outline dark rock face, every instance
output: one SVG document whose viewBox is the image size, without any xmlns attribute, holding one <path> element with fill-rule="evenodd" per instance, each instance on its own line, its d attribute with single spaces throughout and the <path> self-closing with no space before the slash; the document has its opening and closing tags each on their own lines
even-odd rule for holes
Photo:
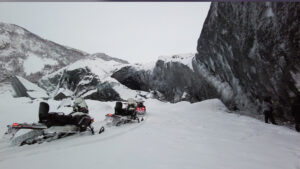
<svg viewBox="0 0 300 169">
<path fill-rule="evenodd" d="M 139 90 L 148 91 L 150 90 L 150 84 L 149 84 L 151 80 L 149 79 L 150 75 L 150 73 L 143 70 L 137 71 L 134 67 L 128 66 L 126 66 L 114 73 L 111 77 L 115 78 L 116 79 L 122 84 L 126 86 L 131 89 L 135 90 Z"/>
<path fill-rule="evenodd" d="M 274 101 L 277 117 L 282 117 L 282 119 L 290 119 L 290 108 L 296 95 L 300 95 L 299 91 L 300 53 L 300 3 L 284 2 L 267 2 L 263 3 L 259 2 L 235 2 L 231 3 L 225 2 L 213 2 L 205 22 L 198 42 L 196 60 L 198 66 L 201 65 L 223 82 L 229 84 L 233 92 L 232 101 L 241 109 L 253 109 L 256 111 L 262 99 L 266 96 L 271 96 Z"/>
<path fill-rule="evenodd" d="M 68 70 L 64 70 L 58 73 L 53 76 L 46 78 L 42 78 L 39 82 L 39 86 L 43 87 L 45 89 L 49 92 L 55 92 L 55 90 L 62 88 L 74 92 L 75 97 L 76 96 L 80 96 L 87 91 L 95 89 L 96 87 L 100 82 L 100 81 L 97 76 L 92 73 L 91 72 L 88 68 L 78 68 L 80 69 Z"/>
<path fill-rule="evenodd" d="M 71 92 L 71 96 L 82 97 L 86 99 L 90 99 L 104 101 L 121 100 L 119 95 L 112 87 L 109 83 L 102 83 L 98 77 L 98 76 L 91 72 L 89 68 L 85 67 L 86 68 L 79 68 L 72 70 L 65 70 L 50 77 L 41 79 L 38 84 L 49 92 L 55 92 L 55 90 L 63 89 L 67 90 Z M 56 96 L 61 94 L 58 91 Z"/>
<path fill-rule="evenodd" d="M 92 73 L 91 72 L 88 68 L 80 68 L 78 69 L 71 70 L 67 71 L 64 71 L 63 75 L 60 80 L 59 84 L 59 88 L 63 88 L 68 89 L 74 92 L 75 96 L 80 96 L 86 92 L 90 90 L 91 90 L 95 89 L 95 85 L 96 87 L 100 82 L 100 81 L 97 76 Z"/>
<path fill-rule="evenodd" d="M 179 62 L 166 62 L 162 60 L 158 60 L 153 70 L 154 71 L 138 70 L 133 67 L 128 66 L 121 69 L 113 74 L 112 77 L 118 80 L 122 84 L 126 86 L 131 89 L 137 90 L 150 91 L 157 91 L 164 95 L 158 97 L 170 102 L 187 101 L 195 102 L 210 98 L 214 98 L 219 97 L 219 95 L 215 88 L 209 83 L 200 75 L 196 73 L 187 66 Z"/>
<path fill-rule="evenodd" d="M 98 100 L 103 101 L 121 101 L 122 99 L 120 97 L 119 93 L 113 89 L 110 83 L 106 82 L 103 83 L 98 85 L 97 87 L 97 91 L 94 92 L 89 95 L 85 96 L 86 99 Z"/>
<path fill-rule="evenodd" d="M 12 24 L 0 23 L 0 69 L 1 73 L 0 78 L 0 82 L 9 81 L 13 75 L 19 75 L 25 77 L 29 80 L 33 82 L 37 82 L 43 75 L 50 73 L 63 67 L 80 59 L 86 58 L 89 54 L 78 50 L 66 47 L 44 39 L 32 33 L 21 27 Z M 24 62 L 32 56 L 35 58 L 39 58 L 39 60 L 51 60 L 56 62 L 55 64 L 45 63 L 41 70 L 36 72 L 26 74 L 24 66 Z M 35 64 L 43 64 L 41 63 L 37 63 L 35 60 Z"/>
</svg>

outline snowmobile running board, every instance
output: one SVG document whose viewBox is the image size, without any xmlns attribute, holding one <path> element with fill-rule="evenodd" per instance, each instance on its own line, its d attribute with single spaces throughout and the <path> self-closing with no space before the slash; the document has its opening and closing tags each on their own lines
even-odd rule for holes
<svg viewBox="0 0 300 169">
<path fill-rule="evenodd" d="M 74 125 L 54 126 L 52 126 L 48 128 L 46 125 L 38 123 L 34 123 L 30 124 L 26 123 L 14 123 L 11 125 L 7 125 L 8 129 L 6 133 L 4 134 L 10 139 L 12 144 L 21 146 L 27 144 L 43 143 L 43 142 L 47 141 L 47 142 L 65 137 L 71 135 L 78 133 L 80 133 L 80 131 L 78 127 Z M 28 132 L 22 135 L 15 137 L 17 132 L 23 129 L 28 130 Z M 95 134 L 94 129 L 92 126 L 88 126 L 88 130 L 90 131 L 93 136 Z M 105 130 L 101 128 L 102 132 Z"/>
<path fill-rule="evenodd" d="M 47 126 L 43 124 L 35 123 L 30 124 L 26 123 L 14 123 L 11 125 L 6 126 L 9 128 L 20 129 L 47 129 Z"/>
</svg>

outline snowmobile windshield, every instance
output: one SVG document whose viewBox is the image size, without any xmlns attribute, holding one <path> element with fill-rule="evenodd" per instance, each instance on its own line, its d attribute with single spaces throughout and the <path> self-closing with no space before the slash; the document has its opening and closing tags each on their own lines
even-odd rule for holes
<svg viewBox="0 0 300 169">
<path fill-rule="evenodd" d="M 127 107 L 131 106 L 135 107 L 137 105 L 136 101 L 132 98 L 130 98 L 127 100 L 128 104 L 127 106 L 129 106 Z"/>
<path fill-rule="evenodd" d="M 77 106 L 82 108 L 86 108 L 87 110 L 88 107 L 85 101 L 83 100 L 85 99 L 80 98 L 76 98 L 74 102 L 74 107 Z"/>
<path fill-rule="evenodd" d="M 76 98 L 78 99 L 75 99 L 73 107 L 73 112 L 81 112 L 88 113 L 88 107 L 85 101 L 81 98 Z"/>
</svg>

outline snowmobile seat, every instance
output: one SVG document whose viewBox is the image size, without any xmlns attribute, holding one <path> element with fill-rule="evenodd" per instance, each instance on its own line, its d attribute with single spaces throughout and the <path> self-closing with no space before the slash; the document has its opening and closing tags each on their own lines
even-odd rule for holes
<svg viewBox="0 0 300 169">
<path fill-rule="evenodd" d="M 47 121 L 49 110 L 49 104 L 45 102 L 41 102 L 39 108 L 39 123 L 42 123 Z"/>
<path fill-rule="evenodd" d="M 125 110 L 121 107 L 123 106 L 122 102 L 116 102 L 115 109 L 115 114 L 117 115 L 121 115 L 122 117 L 125 113 Z"/>
</svg>

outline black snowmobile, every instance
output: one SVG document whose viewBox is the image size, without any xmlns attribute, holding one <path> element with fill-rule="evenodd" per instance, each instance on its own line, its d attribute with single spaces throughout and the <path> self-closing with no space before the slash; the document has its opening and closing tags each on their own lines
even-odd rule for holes
<svg viewBox="0 0 300 169">
<path fill-rule="evenodd" d="M 5 134 L 10 138 L 12 144 L 21 146 L 27 144 L 42 143 L 46 141 L 48 142 L 57 139 L 65 137 L 74 134 L 87 131 L 91 132 L 91 134 L 94 134 L 94 130 L 92 126 L 94 119 L 87 114 L 86 108 L 83 108 L 84 112 L 72 112 L 71 114 L 67 115 L 62 114 L 58 113 L 49 113 L 49 107 L 48 103 L 42 102 L 41 101 L 39 109 L 39 122 L 30 124 L 26 123 L 13 123 L 12 125 L 8 125 L 8 130 Z M 24 133 L 18 135 L 19 131 L 24 129 L 28 130 Z M 78 110 L 78 106 L 76 105 L 72 108 Z"/>
<path fill-rule="evenodd" d="M 137 104 L 136 109 L 138 115 L 140 116 L 144 116 L 146 113 L 146 106 L 144 105 L 144 101 L 140 100 L 137 100 Z"/>
<path fill-rule="evenodd" d="M 123 124 L 129 123 L 133 123 L 135 122 L 140 123 L 138 122 L 145 120 L 142 118 L 140 119 L 137 115 L 136 106 L 135 104 L 129 101 L 127 104 L 127 107 L 123 109 L 123 103 L 121 102 L 116 102 L 115 108 L 115 112 L 114 114 L 108 113 L 110 114 L 106 114 L 106 119 L 105 119 L 107 127 L 108 126 L 119 126 Z"/>
</svg>

